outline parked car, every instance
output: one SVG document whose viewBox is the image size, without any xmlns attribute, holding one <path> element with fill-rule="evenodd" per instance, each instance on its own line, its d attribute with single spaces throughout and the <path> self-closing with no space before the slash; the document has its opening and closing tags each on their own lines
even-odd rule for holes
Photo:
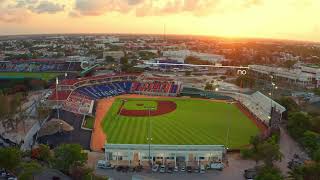
<svg viewBox="0 0 320 180">
<path fill-rule="evenodd" d="M 171 166 L 170 165 L 167 169 L 167 173 L 172 173 L 174 168 Z"/>
<path fill-rule="evenodd" d="M 197 166 L 196 166 L 193 171 L 196 173 L 199 173 L 200 172 L 200 168 Z"/>
<path fill-rule="evenodd" d="M 157 172 L 159 169 L 159 164 L 155 164 L 152 168 L 152 172 Z"/>
<path fill-rule="evenodd" d="M 222 171 L 224 168 L 224 167 L 223 163 L 218 162 L 216 163 L 212 163 L 210 166 L 211 169 L 218 170 Z"/>
<path fill-rule="evenodd" d="M 161 165 L 160 168 L 159 172 L 161 173 L 165 173 L 166 171 L 166 166 L 165 165 Z"/>
<path fill-rule="evenodd" d="M 191 173 L 192 171 L 192 167 L 191 166 L 187 166 L 187 172 Z"/>
<path fill-rule="evenodd" d="M 122 172 L 128 172 L 129 168 L 129 166 L 124 166 L 122 170 Z"/>
<path fill-rule="evenodd" d="M 142 165 L 138 165 L 136 168 L 136 172 L 141 172 L 143 168 L 143 166 Z"/>
<path fill-rule="evenodd" d="M 254 179 L 257 175 L 257 170 L 254 168 L 250 168 L 252 169 L 246 169 L 244 172 L 244 176 L 246 180 L 254 180 Z"/>
<path fill-rule="evenodd" d="M 116 169 L 116 171 L 122 171 L 123 167 L 124 166 L 117 166 Z"/>
<path fill-rule="evenodd" d="M 179 170 L 177 166 L 174 167 L 174 172 L 178 172 Z"/>
<path fill-rule="evenodd" d="M 6 177 L 7 175 L 6 171 L 5 170 L 1 170 L 0 173 L 1 178 L 2 177 Z"/>
<path fill-rule="evenodd" d="M 205 167 L 206 166 L 202 165 L 200 167 L 200 173 L 205 173 Z"/>
<path fill-rule="evenodd" d="M 16 176 L 12 175 L 8 175 L 6 178 L 8 179 L 6 180 L 18 180 Z"/>
<path fill-rule="evenodd" d="M 107 162 L 104 160 L 99 160 L 97 164 L 97 167 L 103 169 L 112 169 L 115 167 L 113 165 L 108 162 Z"/>
<path fill-rule="evenodd" d="M 185 166 L 182 166 L 180 170 L 181 172 L 185 172 L 186 170 Z"/>
<path fill-rule="evenodd" d="M 130 167 L 129 168 L 129 172 L 135 172 L 136 171 L 136 167 L 132 166 Z"/>
</svg>

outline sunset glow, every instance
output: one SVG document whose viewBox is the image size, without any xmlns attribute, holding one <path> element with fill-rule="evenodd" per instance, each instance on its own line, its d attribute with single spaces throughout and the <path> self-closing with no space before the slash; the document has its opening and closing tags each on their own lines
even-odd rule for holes
<svg viewBox="0 0 320 180">
<path fill-rule="evenodd" d="M 162 34 L 166 24 L 166 34 L 182 34 L 205 35 L 232 37 L 255 37 L 303 40 L 320 41 L 320 1 L 316 0 L 236 0 L 186 0 L 87 0 L 0 0 L 0 35 L 19 34 L 75 33 L 135 33 Z"/>
</svg>

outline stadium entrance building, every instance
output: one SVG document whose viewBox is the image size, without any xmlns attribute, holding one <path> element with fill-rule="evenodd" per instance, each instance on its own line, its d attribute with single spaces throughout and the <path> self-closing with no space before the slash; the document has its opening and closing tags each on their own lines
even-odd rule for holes
<svg viewBox="0 0 320 180">
<path fill-rule="evenodd" d="M 140 165 L 146 166 L 157 163 L 164 164 L 170 164 L 176 166 L 185 165 L 190 166 L 203 164 L 204 165 L 209 164 L 212 162 L 221 162 L 223 158 L 226 151 L 224 145 L 168 145 L 150 144 L 152 145 L 144 144 L 105 144 L 105 155 L 106 161 L 112 164 L 117 165 L 127 165 L 131 166 Z"/>
</svg>

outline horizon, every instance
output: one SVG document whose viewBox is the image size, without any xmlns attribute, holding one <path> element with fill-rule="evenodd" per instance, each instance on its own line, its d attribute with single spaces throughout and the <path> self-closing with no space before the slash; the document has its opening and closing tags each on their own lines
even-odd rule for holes
<svg viewBox="0 0 320 180">
<path fill-rule="evenodd" d="M 133 34 L 162 34 L 166 30 L 166 34 L 222 37 L 224 38 L 235 39 L 239 38 L 244 39 L 265 39 L 320 42 L 320 24 L 316 19 L 320 17 L 320 13 L 317 8 L 320 6 L 320 1 L 314 0 L 286 0 L 279 2 L 275 0 L 241 0 L 237 1 L 223 0 L 216 1 L 210 0 L 166 0 L 162 1 L 140 0 L 120 0 L 116 1 L 104 0 L 73 0 L 69 1 L 59 0 L 0 0 L 0 36 L 17 35 L 52 34 L 94 34 L 98 33 Z"/>
<path fill-rule="evenodd" d="M 278 41 L 285 42 L 304 43 L 311 43 L 320 44 L 320 39 L 319 41 L 315 40 L 305 40 L 285 39 L 278 38 L 258 37 L 226 37 L 214 35 L 191 34 L 165 34 L 166 37 L 170 37 L 177 36 L 185 37 L 206 38 L 219 39 L 235 41 L 260 41 L 258 40 L 265 41 Z M 82 35 L 86 35 L 91 36 L 89 35 L 102 36 L 153 36 L 164 36 L 164 34 L 159 34 L 153 33 L 155 34 L 147 33 L 84 33 L 78 32 L 80 33 L 37 33 L 31 34 L 33 33 L 27 34 L 8 34 L 4 35 L 0 34 L 0 39 L 6 37 L 17 37 L 38 36 L 57 36 L 55 35 L 63 36 Z"/>
</svg>

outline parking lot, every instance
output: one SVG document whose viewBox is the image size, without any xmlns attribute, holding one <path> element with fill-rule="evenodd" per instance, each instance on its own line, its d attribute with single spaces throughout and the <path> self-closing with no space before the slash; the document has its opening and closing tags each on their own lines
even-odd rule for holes
<svg viewBox="0 0 320 180">
<path fill-rule="evenodd" d="M 140 172 L 130 172 L 130 170 L 126 171 L 127 172 L 118 171 L 115 169 L 96 169 L 96 175 L 103 175 L 108 176 L 116 180 L 131 180 L 133 176 L 142 176 L 148 178 L 157 179 L 162 180 L 160 179 L 171 180 L 182 179 L 187 180 L 202 179 L 200 180 L 212 179 L 235 180 L 239 180 L 244 179 L 243 174 L 244 170 L 250 168 L 254 167 L 255 163 L 254 161 L 247 160 L 243 160 L 239 159 L 238 155 L 229 155 L 229 166 L 224 168 L 222 171 L 216 170 L 208 170 L 207 169 L 205 173 L 201 173 L 192 171 L 191 173 L 186 171 L 184 172 L 179 171 L 177 172 L 174 171 L 170 173 L 166 172 L 161 174 L 159 169 L 157 172 L 152 172 L 151 168 L 144 169 Z"/>
</svg>

